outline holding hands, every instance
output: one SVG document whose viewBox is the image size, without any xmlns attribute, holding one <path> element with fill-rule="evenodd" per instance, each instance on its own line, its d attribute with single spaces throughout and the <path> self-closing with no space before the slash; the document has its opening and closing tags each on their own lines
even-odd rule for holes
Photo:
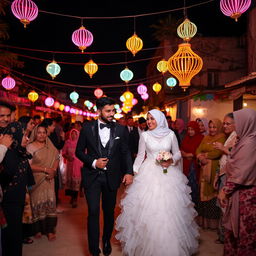
<svg viewBox="0 0 256 256">
<path fill-rule="evenodd" d="M 173 163 L 173 159 L 171 157 L 171 159 L 164 161 L 161 162 L 160 165 L 165 168 L 167 168 Z"/>
</svg>

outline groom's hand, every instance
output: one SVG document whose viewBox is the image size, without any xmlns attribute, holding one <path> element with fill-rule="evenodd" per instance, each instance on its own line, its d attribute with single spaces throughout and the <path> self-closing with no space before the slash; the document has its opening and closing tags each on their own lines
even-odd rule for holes
<svg viewBox="0 0 256 256">
<path fill-rule="evenodd" d="M 106 166 L 109 160 L 107 159 L 109 158 L 101 158 L 97 159 L 96 163 L 96 167 L 100 169 L 104 169 Z"/>
<path fill-rule="evenodd" d="M 127 175 L 124 175 L 122 183 L 127 186 L 128 185 L 130 185 L 133 181 L 133 175 L 129 174 L 125 174 Z"/>
</svg>

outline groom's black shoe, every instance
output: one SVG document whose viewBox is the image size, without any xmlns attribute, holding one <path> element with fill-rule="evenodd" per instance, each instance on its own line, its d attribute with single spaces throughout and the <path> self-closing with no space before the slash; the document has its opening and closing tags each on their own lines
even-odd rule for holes
<svg viewBox="0 0 256 256">
<path fill-rule="evenodd" d="M 109 256 L 111 254 L 112 250 L 111 244 L 109 240 L 105 240 L 104 242 L 103 240 L 103 252 L 104 256 Z"/>
</svg>

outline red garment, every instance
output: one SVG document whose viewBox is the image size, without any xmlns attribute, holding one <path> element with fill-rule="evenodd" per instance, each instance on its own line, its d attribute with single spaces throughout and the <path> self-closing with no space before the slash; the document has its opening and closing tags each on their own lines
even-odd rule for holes
<svg viewBox="0 0 256 256">
<path fill-rule="evenodd" d="M 255 201 L 256 195 L 256 186 L 241 186 L 235 183 L 227 182 L 225 188 L 227 193 L 237 190 L 239 194 L 239 237 L 235 237 L 232 230 L 225 229 L 225 233 L 224 254 L 226 256 L 256 256 L 256 231 L 255 233 L 256 227 L 256 205 Z"/>
<path fill-rule="evenodd" d="M 186 176 L 188 176 L 189 172 L 190 165 L 193 163 L 197 171 L 197 181 L 199 178 L 199 172 L 198 165 L 196 160 L 196 156 L 195 154 L 197 149 L 201 142 L 204 137 L 200 132 L 198 124 L 196 121 L 190 121 L 187 126 L 187 128 L 190 127 L 194 129 L 195 131 L 195 135 L 191 137 L 187 133 L 182 142 L 180 149 L 185 152 L 187 153 L 191 153 L 193 154 L 193 158 L 194 159 L 190 160 L 186 158 L 183 158 L 183 171 Z"/>
</svg>

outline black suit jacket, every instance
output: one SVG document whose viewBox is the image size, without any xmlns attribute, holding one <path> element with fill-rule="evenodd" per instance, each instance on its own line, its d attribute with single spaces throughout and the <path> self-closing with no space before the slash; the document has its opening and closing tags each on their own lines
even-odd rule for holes
<svg viewBox="0 0 256 256">
<path fill-rule="evenodd" d="M 126 128 L 114 122 L 110 130 L 110 136 L 108 154 L 109 161 L 107 165 L 107 169 L 106 171 L 109 187 L 114 190 L 120 186 L 121 180 L 124 174 L 129 174 L 133 175 L 133 171 L 131 155 L 129 150 L 128 143 L 128 134 Z M 96 179 L 100 169 L 94 169 L 92 166 L 94 160 L 102 157 L 101 152 L 100 140 L 98 132 L 98 120 L 87 123 L 85 123 L 80 133 L 76 149 L 76 155 L 84 164 L 82 171 L 82 178 L 85 188 L 88 188 L 92 182 Z"/>
</svg>

